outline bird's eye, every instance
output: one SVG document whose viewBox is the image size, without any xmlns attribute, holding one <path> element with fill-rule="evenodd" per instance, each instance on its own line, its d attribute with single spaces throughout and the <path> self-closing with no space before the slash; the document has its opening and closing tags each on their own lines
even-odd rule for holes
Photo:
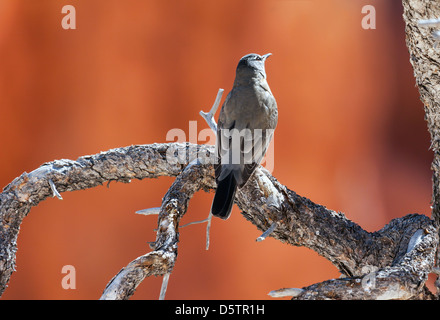
<svg viewBox="0 0 440 320">
<path fill-rule="evenodd" d="M 258 55 L 255 59 L 259 61 L 261 61 L 263 59 L 259 56 Z"/>
</svg>

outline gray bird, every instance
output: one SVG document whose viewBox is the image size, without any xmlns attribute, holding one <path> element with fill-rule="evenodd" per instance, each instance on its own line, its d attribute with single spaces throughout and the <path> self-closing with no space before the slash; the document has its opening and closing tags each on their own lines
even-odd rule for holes
<svg viewBox="0 0 440 320">
<path fill-rule="evenodd" d="M 237 188 L 242 188 L 260 163 L 266 152 L 278 120 L 277 104 L 266 80 L 265 61 L 271 54 L 261 55 L 255 54 L 248 54 L 241 58 L 236 69 L 236 75 L 233 87 L 222 106 L 218 120 L 216 146 L 218 160 L 214 166 L 217 188 L 211 208 L 211 214 L 226 220 L 230 215 Z"/>
</svg>

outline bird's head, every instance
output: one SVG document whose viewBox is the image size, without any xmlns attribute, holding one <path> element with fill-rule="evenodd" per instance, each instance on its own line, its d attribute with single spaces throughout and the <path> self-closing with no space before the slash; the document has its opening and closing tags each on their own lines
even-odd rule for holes
<svg viewBox="0 0 440 320">
<path fill-rule="evenodd" d="M 261 74 L 264 78 L 266 77 L 265 70 L 265 62 L 267 58 L 272 54 L 270 53 L 263 55 L 252 53 L 246 55 L 241 58 L 238 64 L 237 69 L 237 75 L 241 75 L 244 76 L 254 74 Z"/>
<path fill-rule="evenodd" d="M 261 55 L 253 53 L 245 55 L 241 58 L 238 64 L 237 69 L 248 68 L 263 71 L 265 70 L 264 65 L 265 67 L 265 60 L 272 54 L 270 53 L 263 55 Z"/>
</svg>

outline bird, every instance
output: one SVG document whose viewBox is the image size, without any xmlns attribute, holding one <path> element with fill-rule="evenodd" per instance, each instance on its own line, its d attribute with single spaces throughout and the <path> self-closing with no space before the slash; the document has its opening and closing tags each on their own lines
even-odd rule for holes
<svg viewBox="0 0 440 320">
<path fill-rule="evenodd" d="M 211 214 L 225 220 L 229 218 L 237 189 L 243 188 L 265 155 L 278 121 L 277 103 L 268 85 L 265 67 L 265 61 L 272 53 L 261 55 L 252 53 L 244 56 L 239 60 L 233 85 L 222 106 L 218 119 L 216 141 L 216 160 L 214 164 L 215 176 L 217 187 L 211 208 Z"/>
</svg>

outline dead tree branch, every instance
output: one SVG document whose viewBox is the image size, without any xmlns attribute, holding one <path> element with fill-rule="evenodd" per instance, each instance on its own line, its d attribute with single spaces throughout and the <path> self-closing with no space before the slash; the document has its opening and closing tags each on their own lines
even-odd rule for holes
<svg viewBox="0 0 440 320">
<path fill-rule="evenodd" d="M 211 148 L 207 146 L 190 146 L 186 144 L 155 144 L 144 146 L 133 146 L 116 149 L 90 156 L 82 156 L 75 161 L 69 160 L 57 160 L 43 165 L 30 173 L 24 173 L 6 186 L 0 196 L 0 295 L 4 292 L 11 275 L 15 268 L 15 259 L 17 248 L 17 238 L 22 221 L 28 214 L 32 207 L 54 194 L 96 187 L 108 181 L 116 181 L 128 183 L 132 179 L 156 178 L 160 176 L 178 176 L 189 162 L 181 157 L 189 157 L 195 153 L 209 153 Z M 167 161 L 167 157 L 176 160 L 175 154 L 179 161 Z"/>
<path fill-rule="evenodd" d="M 424 283 L 433 266 L 433 255 L 439 241 L 432 221 L 425 216 L 414 214 L 393 220 L 380 231 L 369 233 L 340 213 L 335 212 L 298 195 L 281 184 L 264 169 L 260 167 L 245 187 L 237 194 L 236 202 L 242 211 L 243 216 L 264 232 L 276 222 L 276 228 L 269 236 L 296 246 L 305 246 L 312 249 L 329 260 L 349 279 L 326 282 L 304 289 L 303 298 L 309 298 L 314 295 L 305 293 L 320 288 L 321 294 L 314 297 L 324 297 L 324 292 L 333 292 L 333 298 L 353 298 L 352 290 L 348 290 L 347 281 L 357 282 L 361 277 L 374 274 L 377 292 L 372 294 L 371 286 L 359 286 L 356 297 L 372 298 L 377 297 L 400 297 L 404 298 L 427 297 Z M 205 161 L 214 153 L 214 146 L 172 143 L 134 146 L 110 150 L 94 155 L 81 157 L 75 161 L 63 160 L 47 163 L 30 173 L 24 173 L 8 185 L 0 195 L 1 234 L 0 259 L 0 285 L 3 292 L 14 269 L 15 264 L 16 242 L 20 225 L 32 207 L 53 194 L 50 179 L 58 193 L 95 187 L 107 181 L 128 182 L 132 179 L 154 178 L 161 176 L 177 176 L 176 180 L 164 198 L 159 214 L 157 236 L 153 251 L 134 260 L 117 274 L 105 288 L 102 299 L 127 299 L 133 294 L 138 284 L 147 276 L 168 274 L 172 271 L 177 255 L 178 230 L 180 218 L 186 213 L 188 202 L 194 193 L 201 189 L 207 191 L 215 188 L 212 165 Z M 391 294 L 396 287 L 399 283 L 399 293 Z M 178 157 L 179 161 L 170 161 L 170 156 Z"/>
<path fill-rule="evenodd" d="M 177 244 L 179 240 L 178 226 L 181 218 L 186 212 L 190 198 L 201 189 L 210 190 L 213 186 L 214 181 L 212 178 L 211 166 L 193 165 L 189 164 L 178 177 L 168 191 L 163 200 L 158 219 L 158 229 L 155 243 L 151 246 L 154 251 L 140 257 L 131 262 L 128 266 L 122 269 L 109 283 L 102 294 L 101 299 L 128 299 L 134 292 L 137 286 L 147 277 L 151 275 L 161 275 L 170 274 L 173 268 L 177 255 Z"/>
</svg>

